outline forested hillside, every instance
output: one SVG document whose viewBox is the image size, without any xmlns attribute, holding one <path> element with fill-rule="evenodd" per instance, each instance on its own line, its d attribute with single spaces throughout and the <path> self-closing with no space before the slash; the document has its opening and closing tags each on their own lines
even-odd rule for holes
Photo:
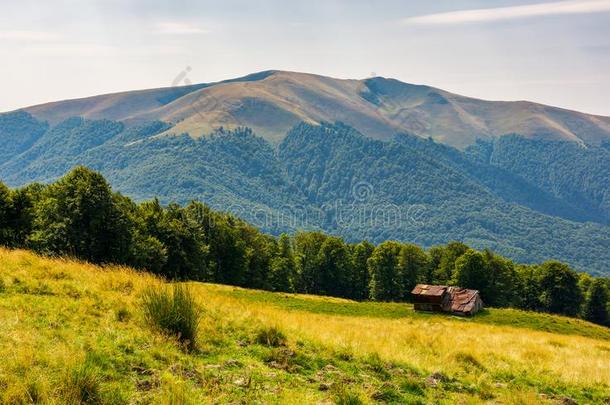
<svg viewBox="0 0 610 405">
<path fill-rule="evenodd" d="M 606 224 L 610 223 L 610 143 L 604 143 L 599 147 L 569 142 L 533 141 L 512 134 L 489 142 L 481 140 L 467 149 L 466 153 L 474 158 L 519 176 L 540 189 L 567 203 L 574 212 L 583 211 L 590 213 L 590 218 Z"/>
<path fill-rule="evenodd" d="M 202 201 L 214 208 L 232 212 L 273 235 L 300 229 L 322 230 L 345 237 L 349 241 L 367 239 L 375 243 L 390 239 L 417 243 L 426 247 L 459 239 L 478 249 L 490 248 L 518 262 L 538 262 L 554 258 L 569 263 L 579 270 L 597 274 L 608 274 L 610 258 L 610 229 L 607 225 L 608 183 L 608 151 L 605 145 L 582 148 L 573 143 L 536 141 L 513 137 L 501 138 L 494 143 L 480 143 L 464 152 L 431 140 L 403 134 L 390 141 L 373 140 L 342 124 L 316 126 L 301 124 L 292 129 L 278 146 L 273 146 L 246 128 L 233 131 L 217 130 L 212 135 L 195 139 L 187 135 L 159 136 L 172 126 L 158 121 L 131 127 L 109 120 L 93 121 L 75 117 L 51 127 L 23 112 L 1 115 L 0 141 L 8 152 L 0 164 L 0 179 L 12 186 L 52 181 L 77 165 L 85 165 L 103 173 L 117 190 L 137 200 L 159 198 L 162 203 L 176 202 L 184 204 L 194 199 Z M 537 159 L 548 169 L 532 170 Z"/>
<path fill-rule="evenodd" d="M 585 273 L 578 274 L 567 265 L 557 261 L 546 261 L 538 265 L 518 265 L 490 250 L 478 251 L 461 242 L 451 242 L 444 246 L 435 246 L 427 250 L 415 244 L 387 240 L 375 246 L 369 242 L 349 243 L 338 237 L 318 232 L 299 232 L 292 236 L 284 234 L 277 238 L 264 233 L 233 215 L 214 211 L 199 202 L 191 202 L 183 208 L 174 203 L 164 207 L 156 200 L 136 204 L 128 198 L 114 192 L 100 174 L 79 166 L 56 182 L 48 185 L 33 183 L 24 188 L 9 190 L 0 182 L 0 245 L 32 249 L 47 255 L 70 256 L 96 263 L 125 264 L 173 279 L 204 281 L 285 292 L 296 292 L 375 301 L 409 301 L 411 291 L 417 283 L 456 285 L 479 290 L 487 305 L 497 307 L 514 307 L 580 317 L 602 324 L 608 323 L 608 278 L 593 278 Z"/>
</svg>

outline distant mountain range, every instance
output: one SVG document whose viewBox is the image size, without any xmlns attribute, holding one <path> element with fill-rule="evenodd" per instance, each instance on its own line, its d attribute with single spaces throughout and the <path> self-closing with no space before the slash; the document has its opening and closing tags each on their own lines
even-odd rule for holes
<svg viewBox="0 0 610 405">
<path fill-rule="evenodd" d="M 428 86 L 408 84 L 397 80 L 378 77 L 361 80 L 343 80 L 311 74 L 277 71 L 266 71 L 222 82 L 178 87 L 126 92 L 44 104 L 23 109 L 39 119 L 55 124 L 74 116 L 92 119 L 106 119 L 124 122 L 129 125 L 157 120 L 174 124 L 171 132 L 186 133 L 196 137 L 209 133 L 217 127 L 232 129 L 241 126 L 250 128 L 258 135 L 271 142 L 280 142 L 292 127 L 301 122 L 315 124 L 340 121 L 349 125 L 369 137 L 382 140 L 390 139 L 397 133 L 405 133 L 433 139 L 462 149 L 480 138 L 487 139 L 512 133 L 535 139 L 575 141 L 593 145 L 610 140 L 610 117 L 596 116 L 524 101 L 512 102 L 486 101 L 462 96 Z"/>
<path fill-rule="evenodd" d="M 340 80 L 310 74 L 270 71 L 217 83 L 130 92 L 46 104 L 0 114 L 0 180 L 12 186 L 54 180 L 79 163 L 101 171 L 118 190 L 137 199 L 160 198 L 162 202 L 201 200 L 218 209 L 230 211 L 273 233 L 303 229 L 321 229 L 354 240 L 365 238 L 375 242 L 393 238 L 429 246 L 459 239 L 478 248 L 489 247 L 522 263 L 557 258 L 589 273 L 610 275 L 610 119 L 527 102 L 492 102 L 463 97 L 430 87 L 406 84 L 392 79 Z"/>
</svg>

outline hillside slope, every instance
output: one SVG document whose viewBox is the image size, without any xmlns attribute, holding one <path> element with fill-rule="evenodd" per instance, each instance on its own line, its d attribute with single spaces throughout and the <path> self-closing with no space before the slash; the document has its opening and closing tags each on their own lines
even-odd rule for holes
<svg viewBox="0 0 610 405">
<path fill-rule="evenodd" d="M 360 403 L 386 402 L 419 403 L 483 403 L 491 400 L 503 403 L 550 403 L 573 400 L 583 403 L 602 404 L 610 398 L 610 334 L 607 329 L 574 319 L 509 310 L 488 310 L 471 320 L 436 314 L 416 314 L 409 305 L 360 303 L 339 299 L 268 293 L 200 283 L 188 284 L 203 312 L 196 351 L 186 351 L 173 339 L 153 331 L 141 316 L 139 304 L 143 288 L 165 288 L 165 283 L 146 274 L 111 266 L 103 268 L 68 260 L 46 259 L 27 252 L 0 249 L 0 317 L 6 321 L 0 323 L 0 402 L 5 403 L 52 402 L 87 399 L 104 403 L 232 403 L 236 401 L 272 403 L 309 403 L 321 401 Z M 261 331 L 279 336 L 276 347 L 260 340 Z"/>
<path fill-rule="evenodd" d="M 512 133 L 535 139 L 560 140 L 595 145 L 610 139 L 610 117 L 596 116 L 524 101 L 514 102 L 487 101 L 462 96 L 428 86 L 408 84 L 397 80 L 378 77 L 361 80 L 343 80 L 311 74 L 280 71 L 267 71 L 221 82 L 179 87 L 127 92 L 49 103 L 23 109 L 40 119 L 55 124 L 75 116 L 93 119 L 108 119 L 133 124 L 157 120 L 174 124 L 173 133 L 188 133 L 196 138 L 220 126 L 231 129 L 241 126 L 249 127 L 268 141 L 280 142 L 291 127 L 301 122 L 314 123 L 342 121 L 368 136 L 377 139 L 388 139 L 398 132 L 433 138 L 441 142 L 461 148 L 474 143 L 478 137 L 486 139 Z"/>
<path fill-rule="evenodd" d="M 386 141 L 374 140 L 343 124 L 296 125 L 278 146 L 274 146 L 247 129 L 215 131 L 207 137 L 161 136 L 174 129 L 169 124 L 157 121 L 130 127 L 118 121 L 71 118 L 51 128 L 24 112 L 0 115 L 7 124 L 0 134 L 0 142 L 20 151 L 0 163 L 0 180 L 12 186 L 55 180 L 77 165 L 84 165 L 101 172 L 117 190 L 138 200 L 159 197 L 163 203 L 199 200 L 219 210 L 228 211 L 273 234 L 301 229 L 321 229 L 353 241 L 368 239 L 375 242 L 391 239 L 414 242 L 427 247 L 459 239 L 478 249 L 490 248 L 518 262 L 539 262 L 550 259 L 564 260 L 579 270 L 597 274 L 610 274 L 610 226 L 609 186 L 610 154 L 605 147 L 590 146 L 584 149 L 571 142 L 528 140 L 510 142 L 511 137 L 502 137 L 492 153 L 493 145 L 480 142 L 468 148 L 466 152 L 415 136 L 401 135 Z M 547 169 L 535 165 L 545 159 Z"/>
</svg>

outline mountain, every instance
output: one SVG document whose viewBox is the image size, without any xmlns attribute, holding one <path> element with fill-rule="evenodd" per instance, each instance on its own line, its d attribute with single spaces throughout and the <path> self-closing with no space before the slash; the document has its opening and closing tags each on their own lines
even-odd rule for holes
<svg viewBox="0 0 610 405">
<path fill-rule="evenodd" d="M 564 140 L 590 145 L 597 145 L 610 140 L 610 118 L 581 113 L 524 101 L 512 102 L 486 101 L 462 96 L 428 86 L 408 84 L 397 80 L 378 77 L 361 80 L 344 80 L 310 74 L 280 71 L 266 71 L 222 82 L 121 93 L 44 104 L 23 109 L 38 119 L 55 124 L 73 116 L 120 121 L 130 126 L 157 120 L 173 124 L 172 133 L 188 133 L 194 137 L 204 135 L 221 126 L 228 129 L 244 126 L 253 129 L 256 134 L 273 143 L 278 143 L 294 125 L 303 122 L 314 124 L 341 121 L 372 138 L 386 140 L 401 132 L 433 139 L 460 148 L 473 144 L 478 138 L 487 139 L 512 133 L 535 139 Z"/>
<path fill-rule="evenodd" d="M 55 180 L 76 165 L 85 165 L 101 172 L 117 190 L 138 200 L 157 197 L 164 203 L 200 200 L 217 209 L 229 211 L 274 234 L 302 229 L 319 229 L 343 236 L 351 242 L 365 238 L 377 243 L 389 239 L 415 242 L 428 247 L 458 239 L 478 248 L 490 248 L 519 262 L 539 262 L 549 259 L 563 260 L 579 270 L 601 275 L 610 275 L 610 143 L 605 127 L 609 119 L 537 105 L 519 110 L 524 103 L 498 103 L 469 99 L 428 87 L 409 85 L 388 79 L 340 80 L 311 75 L 270 71 L 220 83 L 126 93 L 42 105 L 0 115 L 0 180 L 12 186 Z M 402 111 L 426 111 L 426 123 L 419 134 L 392 125 L 390 106 L 402 105 Z M 553 126 L 535 131 L 519 118 L 534 110 Z M 476 114 L 485 123 L 486 133 L 470 133 L 463 124 Z M 213 94 L 218 104 L 203 103 L 201 94 Z M 489 128 L 514 129 L 511 134 L 499 136 Z M 458 105 L 469 114 L 445 114 Z M 428 131 L 440 131 L 438 137 L 427 138 Z M 346 121 L 329 123 L 334 118 Z"/>
</svg>

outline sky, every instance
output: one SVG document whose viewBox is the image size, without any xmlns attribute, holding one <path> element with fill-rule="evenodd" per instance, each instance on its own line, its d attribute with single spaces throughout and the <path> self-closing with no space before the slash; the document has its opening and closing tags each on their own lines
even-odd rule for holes
<svg viewBox="0 0 610 405">
<path fill-rule="evenodd" d="M 114 92 L 222 80 L 270 69 L 315 73 L 340 78 L 360 79 L 373 76 L 391 77 L 405 82 L 431 85 L 463 95 L 493 100 L 529 100 L 591 113 L 610 116 L 610 0 L 545 1 L 541 0 L 414 0 L 410 1 L 312 0 L 307 1 L 263 0 L 258 1 L 156 0 L 1 0 L 0 5 L 0 112 L 40 103 Z"/>
</svg>

